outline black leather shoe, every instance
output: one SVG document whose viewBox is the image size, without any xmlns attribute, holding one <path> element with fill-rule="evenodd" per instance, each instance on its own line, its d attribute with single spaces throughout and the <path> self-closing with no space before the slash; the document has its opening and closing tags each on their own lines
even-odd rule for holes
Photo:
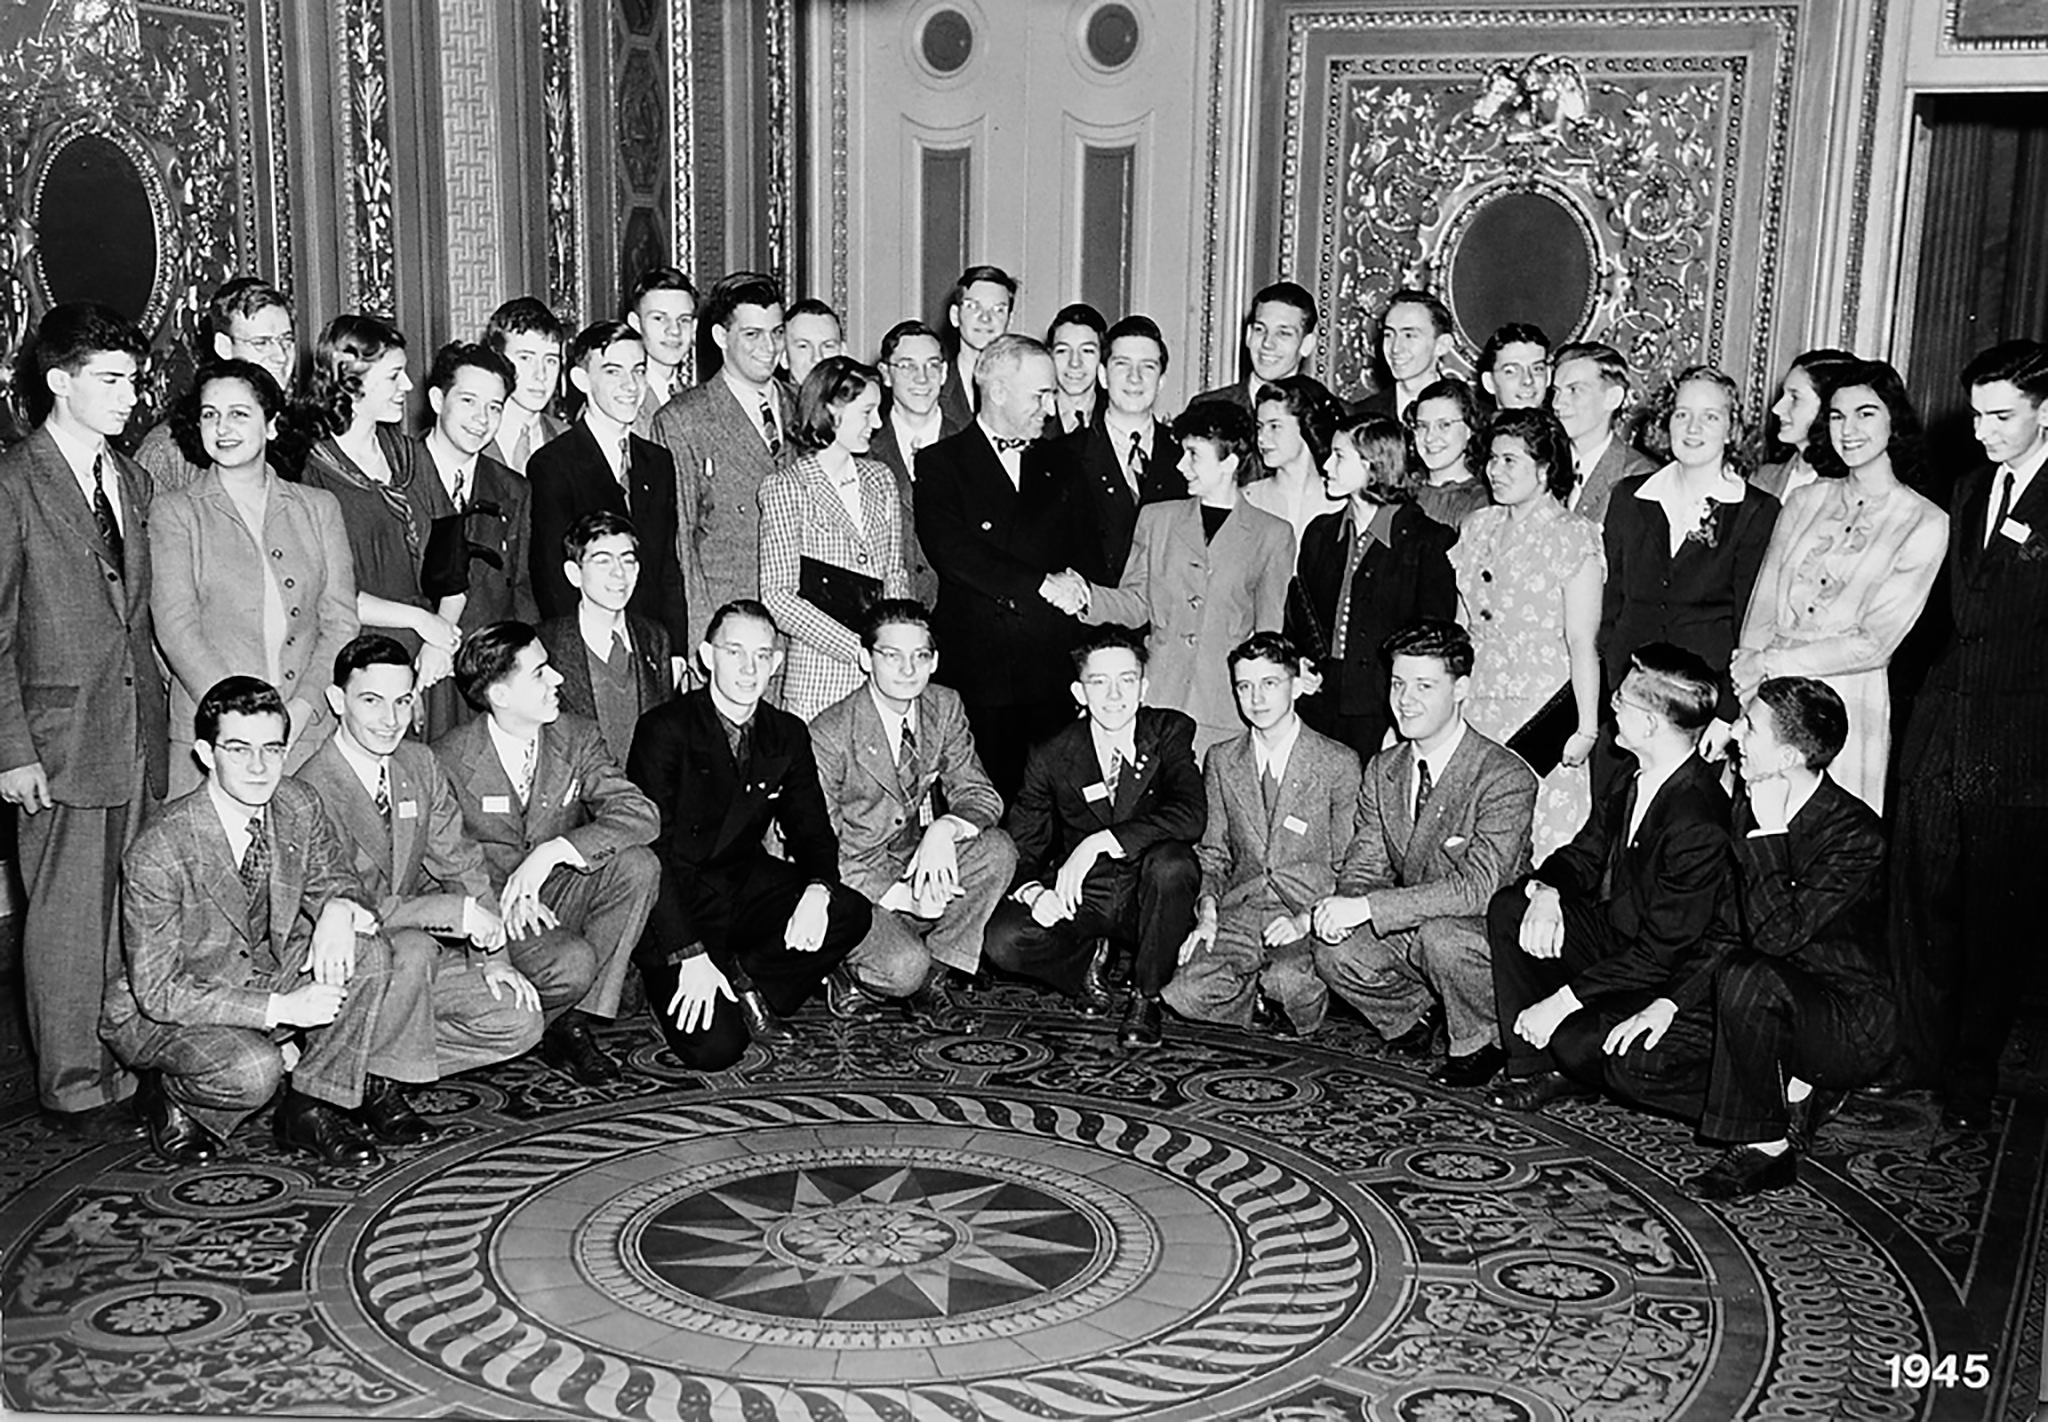
<svg viewBox="0 0 2048 1422">
<path fill-rule="evenodd" d="M 365 1078 L 363 1103 L 355 1112 L 356 1119 L 380 1144 L 411 1145 L 422 1143 L 438 1134 L 438 1130 L 411 1106 L 397 1082 L 371 1074 Z"/>
<path fill-rule="evenodd" d="M 1794 1148 L 1802 1152 L 1811 1150 L 1820 1132 L 1840 1111 L 1847 1097 L 1846 1092 L 1816 1088 L 1800 1102 L 1791 1107 L 1788 1134 Z"/>
<path fill-rule="evenodd" d="M 591 1029 L 590 1020 L 572 1008 L 544 1031 L 540 1045 L 541 1057 L 545 1063 L 568 1074 L 580 1084 L 592 1086 L 604 1085 L 619 1079 L 622 1069 L 597 1041 Z"/>
<path fill-rule="evenodd" d="M 80 1141 L 103 1143 L 141 1140 L 147 1136 L 147 1126 L 129 1100 L 74 1111 L 43 1107 L 40 1115 L 53 1131 Z"/>
<path fill-rule="evenodd" d="M 873 1019 L 881 1011 L 881 1000 L 863 988 L 843 963 L 828 974 L 824 983 L 826 1005 L 831 1016 L 841 1021 L 860 1021 Z"/>
<path fill-rule="evenodd" d="M 1281 1006 L 1261 993 L 1255 993 L 1252 1005 L 1251 1024 L 1253 1031 L 1283 1039 L 1296 1039 L 1299 1035 L 1295 1029 L 1292 1020 Z"/>
<path fill-rule="evenodd" d="M 752 1041 L 765 1047 L 788 1045 L 796 1040 L 796 1031 L 770 1007 L 757 989 L 750 988 L 738 993 L 737 1000 L 742 1019 Z"/>
<path fill-rule="evenodd" d="M 1158 997 L 1133 992 L 1118 1037 L 1119 1045 L 1126 1050 L 1141 1050 L 1159 1046 L 1163 1040 L 1163 1006 Z"/>
<path fill-rule="evenodd" d="M 1685 1181 L 1686 1192 L 1698 1199 L 1724 1201 L 1745 1198 L 1758 1194 L 1788 1188 L 1798 1182 L 1798 1152 L 1791 1148 L 1772 1156 L 1746 1145 L 1731 1148 L 1710 1168 Z"/>
<path fill-rule="evenodd" d="M 1081 1016 L 1093 1018 L 1107 1015 L 1112 1005 L 1112 997 L 1106 979 L 1112 948 L 1110 940 L 1105 937 L 1097 940 L 1079 989 L 1075 996 L 1075 1002 Z"/>
<path fill-rule="evenodd" d="M 1495 1088 L 1489 1095 L 1489 1102 L 1498 1108 L 1522 1112 L 1536 1112 L 1553 1100 L 1592 1096 L 1593 1090 L 1561 1072 L 1550 1071 L 1529 1077 L 1510 1080 Z"/>
<path fill-rule="evenodd" d="M 1995 1120 L 1991 1102 L 1974 1097 L 1950 1096 L 1944 1102 L 1941 1119 L 1944 1128 L 1959 1131 L 1979 1131 L 1991 1128 Z"/>
<path fill-rule="evenodd" d="M 1495 1044 L 1487 1043 L 1471 1053 L 1451 1056 L 1430 1072 L 1431 1080 L 1440 1085 L 1460 1090 L 1488 1085 L 1506 1063 L 1506 1053 Z"/>
<path fill-rule="evenodd" d="M 159 1073 L 146 1071 L 140 1074 L 134 1103 L 156 1155 L 167 1163 L 177 1166 L 205 1164 L 217 1157 L 222 1145 L 211 1131 L 192 1119 L 165 1091 Z"/>
<path fill-rule="evenodd" d="M 287 1152 L 308 1152 L 318 1155 L 325 1164 L 344 1167 L 372 1167 L 382 1163 L 378 1151 L 347 1112 L 328 1103 L 288 1090 L 275 1116 L 275 1137 L 279 1148 Z"/>
<path fill-rule="evenodd" d="M 975 1016 L 960 1005 L 951 993 L 949 981 L 950 970 L 935 963 L 930 969 L 924 983 L 906 1001 L 906 1009 L 912 1022 L 932 1032 L 947 1035 L 967 1035 L 977 1030 L 979 1024 Z"/>
<path fill-rule="evenodd" d="M 1431 1055 L 1438 1026 L 1438 1014 L 1433 1008 L 1426 1011 L 1416 1023 L 1398 1036 L 1386 1040 L 1385 1045 L 1390 1054 L 1411 1059 L 1423 1059 Z"/>
</svg>

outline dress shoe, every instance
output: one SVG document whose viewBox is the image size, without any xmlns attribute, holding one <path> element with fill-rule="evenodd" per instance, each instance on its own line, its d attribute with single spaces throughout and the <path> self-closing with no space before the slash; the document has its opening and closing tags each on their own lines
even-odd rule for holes
<svg viewBox="0 0 2048 1422">
<path fill-rule="evenodd" d="M 1536 1112 L 1553 1100 L 1590 1096 L 1594 1094 L 1591 1088 L 1558 1071 L 1549 1071 L 1531 1077 L 1512 1079 L 1495 1088 L 1488 1098 L 1491 1104 L 1499 1108 L 1521 1112 Z"/>
<path fill-rule="evenodd" d="M 288 1090 L 275 1116 L 275 1137 L 279 1148 L 287 1152 L 301 1151 L 316 1154 L 325 1164 L 343 1167 L 374 1167 L 382 1162 L 378 1151 L 347 1112 L 323 1101 Z"/>
<path fill-rule="evenodd" d="M 1450 1056 L 1430 1073 L 1431 1080 L 1442 1086 L 1464 1089 L 1484 1086 L 1491 1082 L 1505 1064 L 1507 1054 L 1494 1043 L 1486 1043 L 1471 1053 Z"/>
<path fill-rule="evenodd" d="M 1844 1091 L 1815 1088 L 1801 1101 L 1790 1106 L 1788 1136 L 1795 1148 L 1803 1152 L 1810 1151 L 1821 1130 L 1839 1113 L 1847 1097 Z"/>
<path fill-rule="evenodd" d="M 979 1027 L 976 1018 L 958 1003 L 951 993 L 949 982 L 950 970 L 935 963 L 931 968 L 925 982 L 906 1001 L 906 1009 L 912 1022 L 932 1032 L 948 1035 L 964 1035 L 973 1033 Z"/>
<path fill-rule="evenodd" d="M 1425 1059 L 1431 1054 L 1438 1026 L 1438 1014 L 1432 1007 L 1411 1027 L 1399 1035 L 1384 1041 L 1389 1054 L 1412 1059 Z"/>
<path fill-rule="evenodd" d="M 749 988 L 736 995 L 742 1019 L 752 1041 L 765 1047 L 781 1046 L 793 1043 L 797 1036 L 796 1031 L 772 1009 L 757 989 Z"/>
<path fill-rule="evenodd" d="M 1280 1005 L 1260 992 L 1254 994 L 1251 1016 L 1251 1027 L 1256 1032 L 1282 1039 L 1296 1040 L 1299 1036 L 1290 1017 Z"/>
<path fill-rule="evenodd" d="M 1788 1188 L 1798 1182 L 1798 1151 L 1789 1148 L 1775 1155 L 1767 1154 L 1745 1144 L 1729 1149 L 1712 1167 L 1686 1180 L 1684 1189 L 1695 1198 L 1722 1201 L 1746 1198 L 1757 1194 Z"/>
<path fill-rule="evenodd" d="M 1111 941 L 1107 937 L 1096 940 L 1090 959 L 1074 999 L 1081 1016 L 1092 1018 L 1106 1016 L 1112 1005 L 1112 997 L 1106 978 L 1112 951 Z"/>
<path fill-rule="evenodd" d="M 178 1166 L 205 1164 L 219 1155 L 221 1144 L 211 1131 L 192 1119 L 167 1093 L 157 1072 L 147 1071 L 140 1074 L 134 1103 L 156 1154 L 167 1163 Z"/>
<path fill-rule="evenodd" d="M 1990 1101 L 1978 1098 L 1957 1095 L 1948 1097 L 1943 1104 L 1941 1121 L 1944 1128 L 1957 1131 L 1979 1131 L 1991 1128 L 1995 1119 Z"/>
<path fill-rule="evenodd" d="M 580 1084 L 592 1086 L 604 1085 L 618 1080 L 621 1074 L 619 1065 L 596 1040 L 589 1017 L 577 1010 L 571 1008 L 545 1030 L 540 1045 L 541 1056 L 545 1063 L 565 1072 Z"/>
<path fill-rule="evenodd" d="M 1159 1046 L 1163 1040 L 1163 1007 L 1159 997 L 1133 992 L 1118 1037 L 1119 1046 L 1127 1050 L 1141 1050 Z"/>
<path fill-rule="evenodd" d="M 397 1082 L 377 1075 L 365 1077 L 363 1103 L 355 1112 L 355 1119 L 380 1143 L 395 1145 L 412 1145 L 422 1143 L 438 1134 L 438 1130 L 412 1107 Z"/>
<path fill-rule="evenodd" d="M 843 963 L 828 974 L 824 983 L 826 1005 L 831 1016 L 842 1021 L 869 1021 L 879 1014 L 882 1004 L 879 998 L 865 989 Z"/>
<path fill-rule="evenodd" d="M 53 1131 L 76 1140 L 103 1143 L 141 1140 L 147 1135 L 147 1126 L 128 1100 L 77 1110 L 66 1110 L 44 1107 L 41 1112 L 42 1119 Z"/>
<path fill-rule="evenodd" d="M 1902 1077 L 1888 1076 L 1867 1084 L 1857 1089 L 1857 1094 L 1871 1099 L 1882 1100 L 1891 1100 L 1900 1096 L 1910 1089 L 1909 1085 Z"/>
</svg>

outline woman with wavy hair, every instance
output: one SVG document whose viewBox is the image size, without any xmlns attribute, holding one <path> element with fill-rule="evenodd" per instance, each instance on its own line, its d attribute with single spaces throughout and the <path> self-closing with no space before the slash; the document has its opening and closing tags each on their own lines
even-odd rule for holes
<svg viewBox="0 0 2048 1422">
<path fill-rule="evenodd" d="M 450 675 L 464 597 L 459 595 L 431 602 L 421 590 L 422 556 L 433 519 L 456 512 L 441 482 L 420 457 L 420 447 L 399 432 L 412 382 L 406 372 L 406 340 L 392 325 L 374 316 L 347 313 L 330 321 L 318 335 L 310 378 L 309 403 L 321 436 L 307 453 L 302 482 L 331 493 L 340 506 L 355 569 L 357 615 L 363 628 L 387 631 L 414 655 L 420 692 Z M 424 713 L 425 697 L 415 703 Z"/>
<path fill-rule="evenodd" d="M 1414 494 L 1417 505 L 1425 514 L 1455 531 L 1474 510 L 1485 507 L 1491 502 L 1484 476 L 1486 457 L 1480 437 L 1484 424 L 1477 395 L 1466 381 L 1446 376 L 1422 388 L 1402 418 L 1425 478 Z"/>
<path fill-rule="evenodd" d="M 1342 413 L 1342 405 L 1316 380 L 1298 374 L 1258 388 L 1254 406 L 1257 456 L 1265 474 L 1242 488 L 1245 502 L 1288 523 L 1297 547 L 1314 518 L 1343 509 L 1343 502 L 1327 497 L 1320 474 L 1329 454 L 1330 437 Z"/>
<path fill-rule="evenodd" d="M 1810 446 L 1825 434 L 1829 398 L 1841 372 L 1859 363 L 1852 353 L 1832 347 L 1803 352 L 1792 360 L 1779 387 L 1778 399 L 1769 407 L 1770 436 L 1764 453 L 1781 456 L 1760 464 L 1751 483 L 1783 501 L 1794 490 L 1820 477 L 1810 456 Z"/>
<path fill-rule="evenodd" d="M 760 484 L 759 555 L 761 598 L 791 640 L 780 697 L 782 707 L 806 722 L 863 684 L 858 626 L 875 600 L 909 596 L 909 577 L 903 558 L 902 512 L 894 477 L 886 465 L 869 456 L 870 440 L 880 425 L 882 379 L 879 370 L 844 355 L 821 360 L 802 382 L 789 441 L 796 454 Z"/>
<path fill-rule="evenodd" d="M 1825 680 L 1840 695 L 1848 711 L 1848 741 L 1827 769 L 1835 780 L 1882 814 L 1890 741 L 1889 661 L 1925 607 L 1947 548 L 1948 516 L 1912 487 L 1918 472 L 1920 424 L 1897 372 L 1888 363 L 1855 362 L 1836 371 L 1827 409 L 1805 451 L 1818 479 L 1790 492 L 1772 535 L 1748 610 L 1732 672 L 1736 693 L 1745 699 L 1767 677 L 1804 676 Z"/>
</svg>

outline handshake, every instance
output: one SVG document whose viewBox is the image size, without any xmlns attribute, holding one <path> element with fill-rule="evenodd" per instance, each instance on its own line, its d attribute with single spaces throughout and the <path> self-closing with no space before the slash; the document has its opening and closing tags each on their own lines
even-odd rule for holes
<svg viewBox="0 0 2048 1422">
<path fill-rule="evenodd" d="M 1072 568 L 1049 574 L 1043 579 L 1039 591 L 1042 597 L 1063 613 L 1079 617 L 1086 611 L 1090 602 L 1090 583 Z"/>
</svg>

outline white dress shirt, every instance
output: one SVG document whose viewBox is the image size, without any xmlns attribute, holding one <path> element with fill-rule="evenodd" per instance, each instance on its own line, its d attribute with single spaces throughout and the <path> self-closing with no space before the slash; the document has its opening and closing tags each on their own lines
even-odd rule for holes
<svg viewBox="0 0 2048 1422">
<path fill-rule="evenodd" d="M 1988 545 L 1998 531 L 1994 524 L 2002 501 L 2010 518 L 2011 507 L 2016 506 L 2034 478 L 2048 461 L 2048 442 L 2044 442 L 2026 457 L 2016 463 L 2002 463 L 1995 474 L 1987 510 L 1987 519 L 1984 542 Z M 2000 484 L 2010 481 L 2010 493 L 2004 500 L 2000 499 Z"/>
<path fill-rule="evenodd" d="M 1440 786 L 1449 763 L 1464 738 L 1468 727 L 1462 715 L 1457 718 L 1454 729 L 1445 742 L 1427 754 L 1419 753 L 1411 757 L 1411 770 L 1408 779 L 1408 804 L 1413 807 L 1419 786 L 1420 766 L 1427 762 L 1432 779 L 1432 787 Z"/>
<path fill-rule="evenodd" d="M 1649 808 L 1665 784 L 1687 763 L 1684 758 L 1658 771 L 1639 769 L 1636 778 L 1636 797 L 1628 825 L 1627 843 L 1632 846 Z"/>
<path fill-rule="evenodd" d="M 1681 486 L 1680 466 L 1674 462 L 1653 473 L 1636 491 L 1637 498 L 1660 503 L 1667 517 L 1670 556 L 1676 557 L 1688 536 L 1701 526 L 1709 503 L 1740 504 L 1747 493 L 1748 483 L 1724 464 L 1715 481 L 1708 486 L 1703 496 L 1687 493 Z"/>
<path fill-rule="evenodd" d="M 1298 714 L 1291 714 L 1275 729 L 1276 735 L 1272 745 L 1259 733 L 1254 731 L 1251 738 L 1257 772 L 1262 777 L 1270 773 L 1276 783 L 1283 783 L 1292 752 L 1298 741 L 1302 723 Z"/>
<path fill-rule="evenodd" d="M 101 486 L 93 477 L 94 461 L 108 450 L 104 440 L 89 444 L 80 440 L 53 421 L 46 421 L 44 427 L 48 430 L 71 471 L 89 508 L 95 503 L 97 491 Z M 103 464 L 104 486 L 117 528 L 125 534 L 126 524 L 118 472 L 113 460 L 109 457 Z"/>
</svg>

